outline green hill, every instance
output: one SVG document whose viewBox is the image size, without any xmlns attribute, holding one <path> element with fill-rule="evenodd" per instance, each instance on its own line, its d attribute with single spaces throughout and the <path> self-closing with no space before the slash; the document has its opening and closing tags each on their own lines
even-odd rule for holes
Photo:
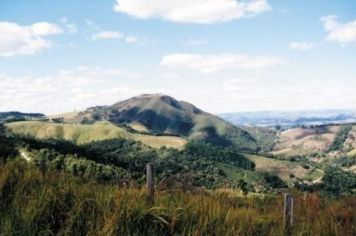
<svg viewBox="0 0 356 236">
<path fill-rule="evenodd" d="M 275 142 L 277 138 L 278 133 L 279 132 L 274 129 L 265 127 L 251 126 L 244 126 L 241 128 L 248 132 L 254 137 L 262 152 L 270 152 L 275 144 Z"/>
<path fill-rule="evenodd" d="M 117 126 L 109 122 L 99 122 L 92 124 L 59 124 L 46 122 L 32 121 L 24 121 L 22 122 L 15 122 L 6 124 L 6 128 L 8 132 L 16 134 L 27 135 L 40 139 L 55 138 L 69 140 L 79 144 L 88 143 L 92 141 L 96 141 L 119 138 L 132 139 L 138 141 L 155 148 L 159 148 L 163 146 L 181 149 L 187 141 L 182 138 L 173 136 L 157 136 L 145 134 L 133 133 L 129 132 L 125 129 Z"/>
<path fill-rule="evenodd" d="M 154 94 L 147 94 L 140 96 L 134 97 L 127 100 L 116 103 L 110 106 L 103 106 L 93 107 L 81 112 L 76 115 L 76 122 L 87 123 L 93 123 L 97 121 L 106 120 L 119 125 L 127 125 L 141 132 L 146 132 L 156 134 L 164 134 L 175 135 L 187 138 L 189 140 L 201 140 L 224 146 L 235 145 L 241 149 L 256 150 L 257 146 L 255 139 L 247 132 L 233 125 L 218 117 L 203 111 L 189 103 L 183 101 L 179 101 L 169 96 Z M 74 121 L 72 116 L 71 121 Z"/>
<path fill-rule="evenodd" d="M 35 120 L 47 120 L 47 118 L 44 114 L 40 113 L 25 113 L 14 111 L 10 111 L 12 112 L 0 112 L 0 124 L 3 123 L 11 122 L 16 121 Z"/>
</svg>

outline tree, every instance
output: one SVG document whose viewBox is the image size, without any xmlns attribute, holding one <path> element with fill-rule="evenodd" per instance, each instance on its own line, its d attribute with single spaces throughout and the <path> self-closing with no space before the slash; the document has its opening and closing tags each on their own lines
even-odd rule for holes
<svg viewBox="0 0 356 236">
<path fill-rule="evenodd" d="M 241 188 L 241 192 L 242 191 L 244 196 L 246 196 L 248 193 L 249 192 L 248 183 L 242 179 L 240 179 L 239 181 L 238 179 L 237 185 L 240 190 Z"/>
<path fill-rule="evenodd" d="M 352 190 L 356 188 L 356 176 L 355 174 L 343 171 L 341 168 L 335 167 L 328 167 L 325 171 L 322 179 L 322 183 L 321 190 L 323 194 L 324 195 L 332 197 L 336 197 L 342 194 L 343 193 L 348 193 L 352 192 Z"/>
</svg>

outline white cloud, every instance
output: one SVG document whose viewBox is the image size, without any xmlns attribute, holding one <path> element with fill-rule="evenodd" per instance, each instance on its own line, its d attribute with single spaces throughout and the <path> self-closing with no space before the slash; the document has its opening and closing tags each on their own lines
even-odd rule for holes
<svg viewBox="0 0 356 236">
<path fill-rule="evenodd" d="M 338 42 L 344 44 L 351 43 L 356 44 L 356 20 L 351 21 L 343 24 L 340 24 L 337 20 L 337 16 L 333 15 L 329 15 L 327 16 L 321 18 L 321 19 L 324 25 L 324 28 L 327 33 L 326 40 L 332 42 Z"/>
<path fill-rule="evenodd" d="M 75 26 L 77 25 L 72 23 L 69 23 L 65 24 L 66 33 L 67 32 L 71 34 L 73 34 L 77 32 L 78 30 L 77 26 Z"/>
<path fill-rule="evenodd" d="M 125 42 L 130 43 L 134 43 L 138 42 L 138 38 L 137 38 L 133 36 L 128 36 L 125 38 Z"/>
<path fill-rule="evenodd" d="M 113 11 L 125 13 L 132 16 L 143 19 L 154 18 L 160 18 L 168 21 L 205 24 L 229 21 L 256 14 L 262 12 L 270 10 L 271 8 L 266 0 L 251 0 L 247 1 L 235 0 L 176 0 L 172 1 L 166 0 L 117 0 Z"/>
<path fill-rule="evenodd" d="M 85 77 L 100 77 L 98 78 L 107 77 L 117 77 L 121 76 L 129 78 L 136 78 L 141 77 L 137 74 L 132 72 L 116 69 L 111 69 L 100 67 L 94 67 L 82 66 L 72 70 L 64 70 L 60 71 L 60 74 L 65 75 L 78 75 Z"/>
<path fill-rule="evenodd" d="M 333 15 L 327 15 L 329 16 L 325 16 L 321 18 L 322 23 L 323 21 L 325 31 L 331 31 L 337 27 L 338 27 L 338 23 L 336 22 L 337 18 L 337 16 Z"/>
<path fill-rule="evenodd" d="M 187 40 L 181 43 L 184 45 L 194 47 L 203 45 L 207 43 L 208 42 L 204 39 L 191 39 Z"/>
<path fill-rule="evenodd" d="M 60 19 L 61 23 L 63 23 L 66 30 L 66 32 L 67 32 L 71 34 L 76 33 L 78 30 L 77 25 L 73 23 L 70 23 L 67 17 L 63 17 Z"/>
<path fill-rule="evenodd" d="M 10 101 L 8 102 L 0 102 L 0 111 L 19 110 L 23 111 L 53 113 L 72 111 L 75 109 L 84 109 L 87 107 L 97 105 L 108 105 L 126 98 L 143 93 L 151 93 L 152 91 L 129 86 L 125 81 L 131 81 L 140 76 L 134 73 L 117 69 L 111 69 L 99 67 L 88 67 L 84 66 L 71 70 L 64 70 L 52 75 L 36 76 L 32 75 L 26 76 L 16 77 L 0 75 L 0 101 Z"/>
<path fill-rule="evenodd" d="M 0 22 L 0 56 L 5 57 L 9 57 L 18 55 L 29 54 L 33 54 L 47 48 L 49 48 L 52 46 L 52 42 L 44 37 L 51 35 L 60 34 L 64 32 L 58 25 L 45 22 L 40 22 L 27 26 L 22 26 L 16 23 L 8 22 Z"/>
<path fill-rule="evenodd" d="M 41 22 L 37 23 L 34 23 L 34 24 L 30 26 L 31 32 L 32 30 L 33 35 L 38 36 L 44 36 L 48 35 L 59 34 L 63 32 L 63 30 L 58 26 L 57 25 L 46 22 Z M 23 28 L 25 28 L 24 26 Z"/>
<path fill-rule="evenodd" d="M 219 54 L 211 55 L 189 54 L 171 54 L 163 57 L 160 64 L 166 66 L 179 69 L 179 68 L 197 70 L 204 73 L 213 73 L 225 70 L 232 69 L 254 69 L 258 70 L 284 63 L 282 59 L 276 57 L 258 56 L 251 56 L 240 54 Z"/>
<path fill-rule="evenodd" d="M 92 35 L 91 39 L 95 41 L 100 40 L 123 40 L 127 43 L 136 43 L 140 40 L 138 38 L 131 35 L 126 36 L 125 34 L 117 31 L 102 31 Z"/>
<path fill-rule="evenodd" d="M 116 39 L 121 39 L 125 36 L 120 32 L 114 31 L 102 31 L 97 33 L 92 36 L 92 40 L 99 40 Z"/>
<path fill-rule="evenodd" d="M 289 46 L 290 49 L 294 50 L 298 50 L 305 51 L 311 49 L 313 47 L 313 43 L 307 42 L 290 42 L 288 46 Z"/>
</svg>

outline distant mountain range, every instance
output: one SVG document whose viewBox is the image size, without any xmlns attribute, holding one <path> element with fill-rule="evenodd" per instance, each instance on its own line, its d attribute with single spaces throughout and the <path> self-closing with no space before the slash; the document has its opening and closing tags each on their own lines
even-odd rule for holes
<svg viewBox="0 0 356 236">
<path fill-rule="evenodd" d="M 219 116 L 228 121 L 236 125 L 247 126 L 262 126 L 267 127 L 280 126 L 285 128 L 289 128 L 304 125 L 308 126 L 309 125 L 337 124 L 350 123 L 356 123 L 356 110 L 321 110 L 319 111 L 306 111 L 284 112 L 273 111 L 259 112 L 247 112 L 229 113 L 219 114 Z"/>
<path fill-rule="evenodd" d="M 46 120 L 47 118 L 44 114 L 40 113 L 25 113 L 14 111 L 10 111 L 12 112 L 0 112 L 0 123 L 10 122 L 15 121 L 36 120 Z"/>
</svg>

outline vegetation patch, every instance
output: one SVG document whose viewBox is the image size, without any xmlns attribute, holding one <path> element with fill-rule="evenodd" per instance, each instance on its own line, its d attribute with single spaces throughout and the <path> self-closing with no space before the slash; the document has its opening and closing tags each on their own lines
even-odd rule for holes
<svg viewBox="0 0 356 236">
<path fill-rule="evenodd" d="M 23 162 L 12 161 L 4 165 L 0 165 L 0 235 L 158 235 L 283 235 L 283 203 L 281 195 L 259 197 L 255 196 L 247 198 L 223 192 L 216 192 L 184 193 L 180 191 L 172 192 L 158 191 L 155 196 L 154 206 L 147 206 L 145 199 L 145 191 L 138 189 L 119 189 L 115 186 L 97 184 L 93 182 L 89 183 L 62 173 L 48 172 L 43 176 L 34 166 Z M 309 194 L 304 201 L 301 193 L 294 194 L 294 218 L 292 234 L 313 235 L 353 235 L 355 220 L 352 213 L 355 201 L 354 197 L 344 197 L 332 200 L 321 198 L 316 194 Z"/>
<path fill-rule="evenodd" d="M 335 137 L 330 147 L 329 146 L 329 151 L 333 151 L 342 150 L 344 145 L 344 143 L 347 138 L 349 132 L 351 131 L 352 127 L 353 126 L 347 125 L 343 125 L 345 126 L 341 126 L 339 131 L 337 132 Z"/>
<path fill-rule="evenodd" d="M 11 123 L 6 125 L 7 130 L 12 133 L 22 135 L 28 135 L 35 138 L 42 139 L 46 139 L 53 138 L 69 140 L 79 144 L 90 143 L 88 142 L 119 138 L 125 138 L 140 141 L 145 144 L 152 147 L 157 148 L 163 147 L 163 146 L 176 148 L 180 149 L 184 146 L 186 142 L 183 138 L 171 136 L 158 136 L 143 134 L 131 133 L 124 129 L 109 122 L 98 122 L 94 124 L 62 124 L 33 121 L 26 121 L 24 122 L 19 122 Z"/>
</svg>

